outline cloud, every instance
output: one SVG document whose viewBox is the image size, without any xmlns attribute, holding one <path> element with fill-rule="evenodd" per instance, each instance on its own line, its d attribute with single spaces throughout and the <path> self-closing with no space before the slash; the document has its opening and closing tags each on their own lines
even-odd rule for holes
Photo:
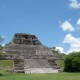
<svg viewBox="0 0 80 80">
<path fill-rule="evenodd" d="M 75 9 L 80 9 L 80 2 L 77 1 L 79 0 L 69 0 L 70 2 L 69 7 Z"/>
<path fill-rule="evenodd" d="M 80 50 L 80 44 L 72 44 L 71 43 L 70 48 L 68 52 L 69 53 L 73 52 L 74 51 L 79 52 Z"/>
<path fill-rule="evenodd" d="M 74 31 L 74 27 L 72 25 L 69 21 L 63 21 L 65 22 L 61 23 L 60 28 L 62 28 L 63 31 L 67 31 L 70 32 Z"/>
<path fill-rule="evenodd" d="M 76 38 L 71 35 L 72 34 L 67 34 L 64 39 L 63 43 L 67 43 L 74 44 L 80 44 L 80 38 Z"/>
<path fill-rule="evenodd" d="M 69 48 L 68 53 L 75 51 L 80 51 L 80 38 L 77 38 L 71 35 L 72 34 L 67 34 L 64 39 L 63 43 L 67 43 L 70 44 L 70 50 Z"/>
<path fill-rule="evenodd" d="M 76 24 L 78 25 L 76 26 L 80 26 L 80 18 L 79 18 Z"/>
<path fill-rule="evenodd" d="M 58 49 L 61 53 L 65 53 L 63 48 L 61 47 L 56 47 L 56 49 Z"/>
<path fill-rule="evenodd" d="M 6 44 L 2 44 L 2 47 L 6 46 L 4 45 Z"/>
</svg>

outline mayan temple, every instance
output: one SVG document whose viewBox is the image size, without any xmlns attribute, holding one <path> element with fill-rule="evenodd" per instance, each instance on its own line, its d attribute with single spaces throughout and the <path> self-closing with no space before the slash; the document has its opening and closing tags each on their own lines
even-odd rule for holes
<svg viewBox="0 0 80 80">
<path fill-rule="evenodd" d="M 6 54 L 5 57 L 6 59 L 10 59 L 14 60 L 13 68 L 13 72 L 21 72 L 26 74 L 39 73 L 57 73 L 59 69 L 59 68 L 55 62 L 54 56 L 50 49 L 49 48 L 41 44 L 41 43 L 35 35 L 27 34 L 23 33 L 25 34 L 21 33 L 16 33 L 13 38 L 9 44 L 5 44 L 7 45 L 2 49 L 4 50 Z"/>
</svg>

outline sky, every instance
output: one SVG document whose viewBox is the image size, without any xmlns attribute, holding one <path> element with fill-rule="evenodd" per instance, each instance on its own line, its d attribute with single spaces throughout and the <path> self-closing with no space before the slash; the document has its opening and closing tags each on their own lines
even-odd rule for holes
<svg viewBox="0 0 80 80">
<path fill-rule="evenodd" d="M 55 47 L 61 51 L 61 52 L 68 53 L 75 51 L 80 51 L 80 0 L 0 0 L 0 34 L 4 39 L 3 45 L 9 43 L 12 39 L 15 33 L 27 33 L 36 35 L 43 45 L 50 47 Z"/>
</svg>

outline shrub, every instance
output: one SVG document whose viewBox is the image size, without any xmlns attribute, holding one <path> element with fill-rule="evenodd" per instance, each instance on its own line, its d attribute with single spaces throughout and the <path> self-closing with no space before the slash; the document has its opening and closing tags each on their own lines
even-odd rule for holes
<svg viewBox="0 0 80 80">
<path fill-rule="evenodd" d="M 2 76 L 4 75 L 0 73 L 0 76 Z"/>
<path fill-rule="evenodd" d="M 68 54 L 64 60 L 64 71 L 71 72 L 80 72 L 80 52 L 72 52 L 74 53 L 70 53 L 69 56 Z"/>
</svg>

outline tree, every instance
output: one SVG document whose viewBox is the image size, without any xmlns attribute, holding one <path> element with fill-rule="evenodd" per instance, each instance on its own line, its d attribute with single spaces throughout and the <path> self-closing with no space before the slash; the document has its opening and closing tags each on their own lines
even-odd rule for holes
<svg viewBox="0 0 80 80">
<path fill-rule="evenodd" d="M 4 40 L 2 36 L 0 36 L 0 45 L 2 45 L 2 43 Z"/>
<path fill-rule="evenodd" d="M 51 47 L 50 49 L 54 55 L 59 57 L 63 58 L 67 55 L 63 53 L 61 53 L 59 49 L 56 49 L 56 47 Z"/>
<path fill-rule="evenodd" d="M 2 43 L 4 40 L 2 36 L 0 36 L 0 58 L 3 53 L 2 50 L 3 48 Z"/>
<path fill-rule="evenodd" d="M 53 54 L 59 54 L 61 52 L 57 49 L 55 48 L 57 47 L 51 47 L 50 50 L 51 50 Z"/>
<path fill-rule="evenodd" d="M 2 43 L 4 40 L 2 36 L 0 36 L 0 50 L 2 50 L 3 46 L 2 48 Z"/>
<path fill-rule="evenodd" d="M 64 68 L 64 71 L 71 72 L 80 72 L 80 52 L 72 52 L 74 53 L 70 53 L 69 56 L 68 54 L 64 60 L 64 66 L 65 64 Z"/>
<path fill-rule="evenodd" d="M 2 48 L 2 43 L 4 39 L 0 36 L 0 58 L 2 54 L 2 51 L 1 51 L 3 47 Z M 1 76 L 4 74 L 0 73 L 0 77 Z"/>
</svg>

